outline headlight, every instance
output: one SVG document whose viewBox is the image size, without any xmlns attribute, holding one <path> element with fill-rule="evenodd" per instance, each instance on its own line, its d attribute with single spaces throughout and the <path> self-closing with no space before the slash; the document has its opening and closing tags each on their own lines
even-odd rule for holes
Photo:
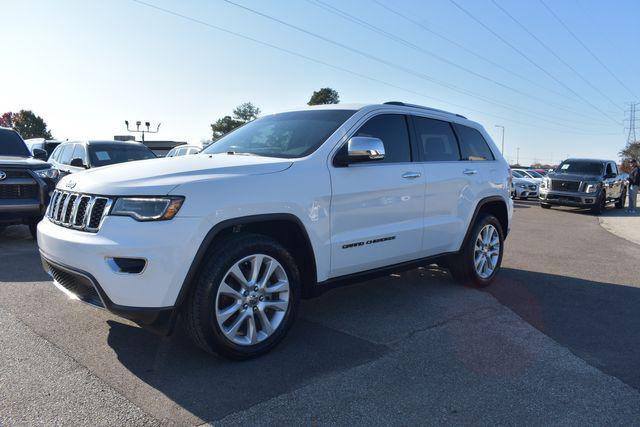
<svg viewBox="0 0 640 427">
<path fill-rule="evenodd" d="M 128 216 L 138 221 L 170 220 L 176 215 L 183 203 L 185 197 L 121 197 L 116 200 L 111 209 L 109 214 L 116 216 Z"/>
<path fill-rule="evenodd" d="M 548 178 L 544 178 L 540 184 L 540 188 L 544 189 L 546 188 L 550 188 L 550 179 Z"/>
<path fill-rule="evenodd" d="M 584 184 L 583 182 L 584 190 L 587 193 L 595 193 L 599 189 L 601 184 L 598 182 L 585 182 Z"/>
<path fill-rule="evenodd" d="M 519 183 L 515 185 L 519 188 L 527 188 L 527 185 Z"/>
<path fill-rule="evenodd" d="M 35 170 L 34 172 L 41 178 L 53 179 L 57 179 L 59 176 L 59 172 L 57 169 L 53 168 L 49 168 L 47 169 Z"/>
</svg>

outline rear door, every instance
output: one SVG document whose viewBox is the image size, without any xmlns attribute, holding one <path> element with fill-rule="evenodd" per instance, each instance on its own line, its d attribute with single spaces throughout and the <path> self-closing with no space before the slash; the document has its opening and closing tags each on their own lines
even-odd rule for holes
<svg viewBox="0 0 640 427">
<path fill-rule="evenodd" d="M 465 224 L 466 213 L 470 208 L 470 204 L 474 199 L 470 198 L 469 189 L 474 176 L 463 173 L 470 167 L 465 162 L 461 162 L 460 148 L 452 126 L 449 122 L 426 117 L 414 116 L 413 120 L 417 144 L 417 156 L 424 167 L 426 184 L 425 191 L 425 213 L 423 239 L 423 248 L 425 257 L 455 250 L 454 246 L 457 242 L 459 237 L 463 232 Z"/>
<path fill-rule="evenodd" d="M 364 136 L 380 138 L 385 146 L 385 159 L 355 164 L 344 167 L 330 166 L 332 192 L 331 211 L 331 278 L 415 259 L 421 257 L 424 208 L 424 174 L 421 164 L 412 162 L 411 146 L 407 118 L 401 114 L 379 114 L 367 120 L 352 136 Z"/>
</svg>

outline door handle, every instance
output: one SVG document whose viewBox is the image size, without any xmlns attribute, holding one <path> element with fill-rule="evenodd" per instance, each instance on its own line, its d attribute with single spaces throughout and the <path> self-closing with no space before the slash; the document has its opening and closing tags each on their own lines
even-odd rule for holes
<svg viewBox="0 0 640 427">
<path fill-rule="evenodd" d="M 471 169 L 466 169 L 462 172 L 467 175 L 472 175 L 477 174 L 477 170 Z"/>
<path fill-rule="evenodd" d="M 402 178 L 407 179 L 415 179 L 420 177 L 422 173 L 418 172 L 406 172 L 402 174 Z"/>
</svg>

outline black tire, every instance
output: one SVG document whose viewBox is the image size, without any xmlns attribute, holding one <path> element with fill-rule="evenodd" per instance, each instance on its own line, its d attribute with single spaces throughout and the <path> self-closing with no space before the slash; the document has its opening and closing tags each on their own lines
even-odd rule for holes
<svg viewBox="0 0 640 427">
<path fill-rule="evenodd" d="M 501 224 L 497 218 L 490 214 L 480 214 L 472 228 L 459 253 L 450 257 L 447 263 L 447 265 L 454 279 L 464 285 L 479 288 L 486 287 L 492 283 L 500 269 L 504 250 L 504 233 Z M 483 278 L 476 271 L 474 263 L 474 252 L 476 241 L 480 232 L 486 225 L 492 225 L 498 232 L 500 247 L 498 258 L 493 272 L 489 277 Z"/>
<path fill-rule="evenodd" d="M 618 209 L 623 209 L 625 205 L 625 203 L 627 196 L 627 190 L 625 187 L 622 191 L 620 198 L 616 201 L 615 206 Z"/>
<path fill-rule="evenodd" d="M 599 215 L 602 214 L 606 207 L 606 195 L 603 191 L 598 198 L 596 202 L 592 208 L 591 209 L 591 213 L 595 215 Z"/>
<path fill-rule="evenodd" d="M 545 203 L 540 203 L 540 207 L 544 209 L 549 209 L 551 208 L 551 204 Z"/>
<path fill-rule="evenodd" d="M 34 240 L 37 240 L 37 226 L 39 222 L 39 220 L 34 220 L 36 221 L 33 221 L 28 224 L 29 230 L 31 235 Z"/>
<path fill-rule="evenodd" d="M 294 259 L 284 246 L 274 239 L 267 236 L 247 233 L 234 234 L 215 245 L 208 253 L 206 263 L 201 267 L 184 308 L 185 325 L 190 336 L 199 347 L 210 353 L 215 353 L 234 360 L 245 360 L 259 356 L 269 351 L 283 339 L 290 328 L 295 318 L 300 298 L 300 274 Z M 253 345 L 239 345 L 228 339 L 219 327 L 215 314 L 217 293 L 228 270 L 237 262 L 252 254 L 265 254 L 277 260 L 285 270 L 289 284 L 289 303 L 285 314 L 279 326 L 271 336 Z"/>
</svg>

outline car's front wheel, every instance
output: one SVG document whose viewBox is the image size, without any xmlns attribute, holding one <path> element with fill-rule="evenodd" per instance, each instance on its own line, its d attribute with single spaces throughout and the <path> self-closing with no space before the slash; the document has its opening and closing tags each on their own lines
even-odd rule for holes
<svg viewBox="0 0 640 427">
<path fill-rule="evenodd" d="M 624 208 L 627 196 L 627 190 L 628 189 L 624 188 L 621 193 L 620 197 L 616 202 L 615 206 L 617 209 L 621 209 Z"/>
<path fill-rule="evenodd" d="M 191 293 L 185 312 L 186 322 L 189 333 L 198 346 L 209 352 L 214 352 L 233 359 L 246 359 L 258 356 L 270 350 L 282 340 L 293 322 L 299 300 L 299 273 L 294 259 L 278 241 L 269 237 L 255 234 L 234 235 L 217 245 L 210 253 L 210 257 L 200 274 Z"/>
<path fill-rule="evenodd" d="M 485 287 L 492 283 L 501 267 L 504 247 L 504 234 L 500 221 L 494 216 L 490 214 L 481 214 L 474 225 L 460 252 L 449 260 L 448 266 L 454 278 L 463 284 L 478 287 Z"/>
</svg>

